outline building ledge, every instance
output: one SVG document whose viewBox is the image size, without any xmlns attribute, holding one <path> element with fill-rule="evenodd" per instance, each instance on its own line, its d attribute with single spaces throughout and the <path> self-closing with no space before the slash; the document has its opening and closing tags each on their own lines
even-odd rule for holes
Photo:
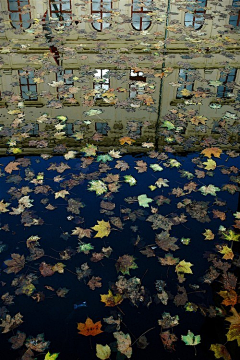
<svg viewBox="0 0 240 360">
<path fill-rule="evenodd" d="M 6 107 L 7 109 L 8 106 L 6 102 L 4 101 L 0 101 L 0 108 Z"/>
<path fill-rule="evenodd" d="M 35 107 L 39 108 L 44 106 L 44 103 L 40 102 L 42 101 L 37 101 L 33 100 L 35 101 L 24 101 L 25 108 L 26 107 Z"/>
</svg>

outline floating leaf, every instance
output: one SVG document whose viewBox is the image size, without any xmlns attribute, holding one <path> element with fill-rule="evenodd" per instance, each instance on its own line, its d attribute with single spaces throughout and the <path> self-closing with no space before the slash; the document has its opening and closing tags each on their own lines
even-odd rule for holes
<svg viewBox="0 0 240 360">
<path fill-rule="evenodd" d="M 101 298 L 101 302 L 104 302 L 106 307 L 107 306 L 112 307 L 117 305 L 121 303 L 123 300 L 123 299 L 121 295 L 122 294 L 118 294 L 114 296 L 111 290 L 108 290 L 108 294 L 106 295 L 104 295 L 100 294 Z"/>
<path fill-rule="evenodd" d="M 149 203 L 150 203 L 154 200 L 150 198 L 148 198 L 146 194 L 143 194 L 138 196 L 138 200 L 139 206 L 148 207 L 149 207 Z"/>
<path fill-rule="evenodd" d="M 181 338 L 183 342 L 187 345 L 193 346 L 198 345 L 201 341 L 201 336 L 199 335 L 195 335 L 189 330 L 188 329 L 188 334 L 186 336 L 182 335 Z"/>
<path fill-rule="evenodd" d="M 176 266 L 175 271 L 178 273 L 183 273 L 192 274 L 191 266 L 193 266 L 193 264 L 189 262 L 187 262 L 184 260 L 180 261 Z"/>
<path fill-rule="evenodd" d="M 111 354 L 111 348 L 107 345 L 104 346 L 100 344 L 96 344 L 96 355 L 99 359 L 104 360 L 109 358 Z"/>
<path fill-rule="evenodd" d="M 95 191 L 97 195 L 100 195 L 106 192 L 107 192 L 107 187 L 105 183 L 103 181 L 99 180 L 94 180 L 90 181 L 90 187 L 87 189 L 90 191 Z"/>
<path fill-rule="evenodd" d="M 56 360 L 58 357 L 59 353 L 55 353 L 51 354 L 50 353 L 49 351 L 45 356 L 44 360 Z"/>
<path fill-rule="evenodd" d="M 129 175 L 125 175 L 124 177 L 124 181 L 128 183 L 129 183 L 130 186 L 132 186 L 136 184 L 137 182 L 135 178 L 133 176 Z"/>
<path fill-rule="evenodd" d="M 216 359 L 224 358 L 222 359 L 226 360 L 231 360 L 231 357 L 228 351 L 224 345 L 220 344 L 211 344 L 210 350 L 214 352 L 214 355 Z"/>
<path fill-rule="evenodd" d="M 93 323 L 92 319 L 88 317 L 85 323 L 78 323 L 77 329 L 79 330 L 79 334 L 86 336 L 95 336 L 103 332 L 101 329 L 102 326 L 101 321 L 99 321 L 95 323 Z"/>
<path fill-rule="evenodd" d="M 103 238 L 105 236 L 107 237 L 110 233 L 111 229 L 109 221 L 105 222 L 104 220 L 99 221 L 98 219 L 97 222 L 98 224 L 91 228 L 94 230 L 98 232 L 97 233 L 94 237 L 98 237 Z"/>
<path fill-rule="evenodd" d="M 205 155 L 206 157 L 211 158 L 213 156 L 218 157 L 216 158 L 220 158 L 220 156 L 222 152 L 223 151 L 219 148 L 213 147 L 209 147 L 211 148 L 207 148 L 201 151 L 201 154 Z"/>
<path fill-rule="evenodd" d="M 131 339 L 129 334 L 125 334 L 121 331 L 119 332 L 114 332 L 113 335 L 117 340 L 117 348 L 119 352 L 123 354 L 128 358 L 130 359 L 132 354 Z"/>
</svg>

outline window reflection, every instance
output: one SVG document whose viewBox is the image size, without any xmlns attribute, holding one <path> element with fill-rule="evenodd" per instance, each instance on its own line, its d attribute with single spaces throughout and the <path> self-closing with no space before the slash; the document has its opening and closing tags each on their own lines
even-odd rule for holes
<svg viewBox="0 0 240 360">
<path fill-rule="evenodd" d="M 192 27 L 196 30 L 200 29 L 204 23 L 204 17 L 205 11 L 204 7 L 208 6 L 207 5 L 207 1 L 205 0 L 197 0 L 194 2 L 195 1 L 190 1 L 188 2 L 192 4 L 187 6 L 188 11 L 185 15 L 185 19 L 184 24 L 186 27 Z"/>
<path fill-rule="evenodd" d="M 110 27 L 111 13 L 112 5 L 112 1 L 110 0 L 92 0 L 91 5 L 91 11 L 94 20 L 92 24 L 93 28 L 98 31 L 101 31 Z"/>
<path fill-rule="evenodd" d="M 147 15 L 150 11 L 150 6 L 152 5 L 152 1 L 148 0 L 140 2 L 139 0 L 132 0 L 132 21 L 131 23 L 134 29 L 138 31 L 142 31 L 147 29 L 150 27 L 151 23 L 151 16 Z"/>
<path fill-rule="evenodd" d="M 28 11 L 29 7 L 29 0 L 8 0 L 8 6 L 10 13 L 10 17 L 12 26 L 16 29 L 22 28 L 25 29 L 29 28 L 31 26 L 30 21 L 30 11 Z"/>
</svg>

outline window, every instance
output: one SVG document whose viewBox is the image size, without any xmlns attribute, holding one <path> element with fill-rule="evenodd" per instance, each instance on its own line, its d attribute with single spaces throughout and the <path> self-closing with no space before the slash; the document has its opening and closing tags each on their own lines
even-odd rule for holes
<svg viewBox="0 0 240 360">
<path fill-rule="evenodd" d="M 233 89 L 228 87 L 228 85 L 234 81 L 235 81 L 237 70 L 238 69 L 232 69 L 228 74 L 221 72 L 219 81 L 223 82 L 222 83 L 222 85 L 218 86 L 217 91 L 217 97 L 220 98 L 224 98 L 228 97 L 228 94 L 233 92 Z"/>
<path fill-rule="evenodd" d="M 133 99 L 137 98 L 138 95 L 140 95 L 144 94 L 145 90 L 146 77 L 143 76 L 143 72 L 139 71 L 140 72 L 134 72 L 134 70 L 131 70 L 130 75 L 130 99 Z"/>
<path fill-rule="evenodd" d="M 29 4 L 29 0 L 8 0 L 8 7 L 10 14 L 11 23 L 13 27 L 17 29 L 21 28 L 26 29 L 30 27 L 30 17 Z"/>
<path fill-rule="evenodd" d="M 70 90 L 71 86 L 74 86 L 74 83 L 72 79 L 73 75 L 73 70 L 71 69 L 67 70 L 63 70 L 59 71 L 56 75 L 56 81 L 58 82 L 62 81 L 64 85 L 57 87 L 58 96 L 57 94 L 59 100 L 61 100 L 67 98 L 73 98 L 74 96 L 73 94 L 69 93 L 69 88 Z"/>
<path fill-rule="evenodd" d="M 30 124 L 31 126 L 31 128 L 29 132 L 27 133 L 31 136 L 37 136 L 39 133 L 39 124 L 33 123 L 35 124 Z"/>
<path fill-rule="evenodd" d="M 70 25 L 71 23 L 71 0 L 59 0 L 53 1 L 55 0 L 50 0 L 50 14 L 52 18 L 57 19 L 60 21 L 64 21 L 66 25 Z"/>
<path fill-rule="evenodd" d="M 194 81 L 192 70 L 193 69 L 180 69 L 179 72 L 179 78 L 178 82 L 182 84 L 177 90 L 177 98 L 188 98 L 192 96 L 189 92 L 193 91 Z M 183 90 L 185 89 L 186 91 L 184 92 Z"/>
<path fill-rule="evenodd" d="M 103 135 L 107 135 L 109 129 L 108 124 L 109 123 L 102 123 L 98 122 L 96 123 L 95 124 L 95 128 L 97 132 L 98 133 Z"/>
<path fill-rule="evenodd" d="M 232 2 L 232 6 L 233 8 L 231 12 L 230 13 L 229 24 L 235 27 L 240 25 L 240 1 L 238 0 L 233 0 Z"/>
<path fill-rule="evenodd" d="M 191 5 L 187 6 L 187 8 L 189 11 L 185 14 L 185 18 L 184 25 L 187 27 L 192 27 L 196 30 L 200 29 L 204 23 L 204 17 L 205 11 L 204 7 L 208 6 L 207 5 L 207 1 L 205 0 L 197 0 L 193 1 L 189 1 L 191 2 Z"/>
<path fill-rule="evenodd" d="M 151 11 L 150 10 L 149 6 L 153 4 L 151 0 L 142 0 L 144 1 L 136 0 L 132 0 L 131 14 L 132 20 L 131 24 L 135 30 L 140 31 L 146 30 L 150 27 L 151 23 L 151 17 L 147 14 Z"/>
<path fill-rule="evenodd" d="M 66 135 L 69 136 L 73 135 L 73 131 L 74 131 L 73 127 L 73 123 L 65 123 L 65 125 L 64 129 L 63 129 Z"/>
<path fill-rule="evenodd" d="M 110 87 L 110 80 L 109 73 L 109 69 L 95 69 L 94 79 L 94 83 L 93 87 L 97 92 L 94 99 L 100 99 L 102 98 L 102 94 L 108 91 Z"/>
<path fill-rule="evenodd" d="M 112 1 L 110 0 L 92 0 L 91 3 L 91 13 L 93 16 L 93 21 L 92 25 L 95 30 L 100 31 L 110 27 L 110 21 L 112 6 Z"/>
<path fill-rule="evenodd" d="M 32 100 L 30 101 L 36 100 L 38 99 L 37 92 L 37 86 L 33 79 L 34 79 L 34 71 L 30 71 L 20 72 L 19 70 L 19 80 L 21 95 L 24 101 L 25 100 Z"/>
</svg>

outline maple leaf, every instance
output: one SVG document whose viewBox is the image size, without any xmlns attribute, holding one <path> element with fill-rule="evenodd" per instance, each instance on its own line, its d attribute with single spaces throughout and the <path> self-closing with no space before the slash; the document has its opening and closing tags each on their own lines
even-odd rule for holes
<svg viewBox="0 0 240 360">
<path fill-rule="evenodd" d="M 6 333 L 14 329 L 20 325 L 24 321 L 22 320 L 23 316 L 19 313 L 16 314 L 16 315 L 12 317 L 8 314 L 6 315 L 5 319 L 2 319 L 2 324 L 1 322 L 0 327 L 2 327 L 3 328 L 2 333 Z"/>
<path fill-rule="evenodd" d="M 96 344 L 96 355 L 99 359 L 104 360 L 110 358 L 111 352 L 111 348 L 107 345 L 104 346 L 100 344 Z"/>
<path fill-rule="evenodd" d="M 126 274 L 130 275 L 129 271 L 130 269 L 134 269 L 138 268 L 137 264 L 134 262 L 135 258 L 133 256 L 129 255 L 124 255 L 120 257 L 119 257 L 115 265 L 116 267 L 117 272 L 120 272 L 125 275 Z"/>
<path fill-rule="evenodd" d="M 183 273 L 192 274 L 191 266 L 193 266 L 193 264 L 189 262 L 187 262 L 184 260 L 180 261 L 176 266 L 175 271 L 178 273 Z"/>
<path fill-rule="evenodd" d="M 209 159 L 205 162 L 203 162 L 203 165 L 205 165 L 205 169 L 208 170 L 214 170 L 216 167 L 216 162 L 214 160 L 210 159 Z"/>
<path fill-rule="evenodd" d="M 101 329 L 102 326 L 101 321 L 95 322 L 97 323 L 93 323 L 92 319 L 88 317 L 85 323 L 78 323 L 77 329 L 79 330 L 79 334 L 86 336 L 95 336 L 103 332 Z"/>
<path fill-rule="evenodd" d="M 213 234 L 211 229 L 205 229 L 205 231 L 206 232 L 202 233 L 205 237 L 205 240 L 213 240 L 214 238 L 214 234 Z"/>
<path fill-rule="evenodd" d="M 140 160 L 136 162 L 136 164 L 137 166 L 133 168 L 137 169 L 138 173 L 146 172 L 147 170 L 147 163 L 142 160 Z"/>
<path fill-rule="evenodd" d="M 17 162 L 10 162 L 4 169 L 6 172 L 11 174 L 13 170 L 19 170 L 19 163 Z"/>
<path fill-rule="evenodd" d="M 224 246 L 223 245 L 219 251 L 219 253 L 224 254 L 223 259 L 230 260 L 228 259 L 232 260 L 234 258 L 234 254 L 232 250 L 232 249 L 225 245 Z"/>
<path fill-rule="evenodd" d="M 4 200 L 1 200 L 0 203 L 0 213 L 8 212 L 9 210 L 6 208 L 11 204 L 9 203 L 4 203 Z"/>
<path fill-rule="evenodd" d="M 104 302 L 105 304 L 105 306 L 111 307 L 115 306 L 119 304 L 123 301 L 121 294 L 118 294 L 114 296 L 111 290 L 108 290 L 108 294 L 100 294 L 101 298 L 101 302 Z"/>
<path fill-rule="evenodd" d="M 97 220 L 98 224 L 90 228 L 92 229 L 98 232 L 97 233 L 94 237 L 98 237 L 103 238 L 105 236 L 107 237 L 110 233 L 111 229 L 109 221 L 105 222 L 104 220 L 98 221 L 100 220 Z"/>
<path fill-rule="evenodd" d="M 234 306 L 238 301 L 238 296 L 236 292 L 232 289 L 228 290 L 230 291 L 221 291 L 217 293 L 224 299 L 222 302 L 223 305 L 228 306 Z"/>
<path fill-rule="evenodd" d="M 171 250 L 174 251 L 180 248 L 175 244 L 177 240 L 177 238 L 175 237 L 170 237 L 170 235 L 168 231 L 164 231 L 159 234 L 156 234 L 157 239 L 155 241 L 156 243 L 162 250 L 167 251 Z"/>
<path fill-rule="evenodd" d="M 199 191 L 205 196 L 207 196 L 209 194 L 213 196 L 217 196 L 216 191 L 220 191 L 220 188 L 218 187 L 216 187 L 212 184 L 207 185 L 209 186 L 204 186 L 200 187 L 198 191 Z"/>
<path fill-rule="evenodd" d="M 117 342 L 117 347 L 118 351 L 126 356 L 126 357 L 130 359 L 132 354 L 131 339 L 129 334 L 125 334 L 121 331 L 119 332 L 114 332 L 113 335 L 116 338 Z"/>
<path fill-rule="evenodd" d="M 167 183 L 170 181 L 167 179 L 159 178 L 155 183 L 160 189 L 162 186 L 165 187 L 169 187 L 169 185 Z"/>
<path fill-rule="evenodd" d="M 183 340 L 186 345 L 194 346 L 197 345 L 201 342 L 201 336 L 199 335 L 195 335 L 189 330 L 188 329 L 188 334 L 186 336 L 182 335 L 181 336 L 182 342 Z"/>
<path fill-rule="evenodd" d="M 179 262 L 179 258 L 174 258 L 172 254 L 170 253 L 167 254 L 166 253 L 164 258 L 160 258 L 160 256 L 158 259 L 161 263 L 161 265 L 175 265 Z"/>
<path fill-rule="evenodd" d="M 25 345 L 30 349 L 38 352 L 42 352 L 49 347 L 50 343 L 49 341 L 45 341 L 44 338 L 44 334 L 38 334 L 36 338 L 30 337 L 27 339 Z"/>
<path fill-rule="evenodd" d="M 233 316 L 227 317 L 226 316 L 225 320 L 231 323 L 228 333 L 226 334 L 227 338 L 227 341 L 230 341 L 237 340 L 238 346 L 240 346 L 240 315 L 234 307 L 232 307 L 230 311 L 232 312 Z"/>
<path fill-rule="evenodd" d="M 86 146 L 80 150 L 85 153 L 84 156 L 95 156 L 96 154 L 97 148 L 98 147 L 92 144 L 86 144 Z"/>
<path fill-rule="evenodd" d="M 133 176 L 129 175 L 125 175 L 124 177 L 124 181 L 128 183 L 129 183 L 130 186 L 132 186 L 136 184 L 137 182 L 135 178 Z"/>
<path fill-rule="evenodd" d="M 126 136 L 127 137 L 123 137 L 119 139 L 119 141 L 121 145 L 126 144 L 124 143 L 131 145 L 133 142 L 137 141 L 131 138 Z"/>
<path fill-rule="evenodd" d="M 207 148 L 201 151 L 201 154 L 205 155 L 206 157 L 211 158 L 213 156 L 218 157 L 216 158 L 220 158 L 220 156 L 222 152 L 223 151 L 219 148 L 215 147 L 209 147 L 211 148 Z"/>
<path fill-rule="evenodd" d="M 47 276 L 51 276 L 53 275 L 55 271 L 54 271 L 52 266 L 44 262 L 42 262 L 39 267 L 40 272 L 42 276 L 46 277 Z"/>
<path fill-rule="evenodd" d="M 171 331 L 168 330 L 164 332 L 159 333 L 161 334 L 160 335 L 164 348 L 171 351 L 171 350 L 175 350 L 173 342 L 177 341 L 178 339 L 175 334 L 169 332 Z"/>
<path fill-rule="evenodd" d="M 240 234 L 236 234 L 233 230 L 229 230 L 228 233 L 223 233 L 223 235 L 225 239 L 225 240 L 232 241 L 239 241 L 240 235 Z"/>
<path fill-rule="evenodd" d="M 187 97 L 191 95 L 193 93 L 187 89 L 183 89 L 180 91 L 182 96 L 185 97 Z"/>
<path fill-rule="evenodd" d="M 60 198 L 58 197 L 64 198 L 66 198 L 64 197 L 68 194 L 71 194 L 66 190 L 60 190 L 59 192 L 55 192 L 55 199 Z"/>
<path fill-rule="evenodd" d="M 107 187 L 105 183 L 103 181 L 99 180 L 93 180 L 89 182 L 90 186 L 88 189 L 90 191 L 95 191 L 96 193 L 96 195 L 100 195 L 106 192 L 107 192 Z"/>
<path fill-rule="evenodd" d="M 4 261 L 4 263 L 9 267 L 3 271 L 7 273 L 7 274 L 14 273 L 16 274 L 24 268 L 25 264 L 25 259 L 24 255 L 20 256 L 22 255 L 14 253 L 12 254 L 11 255 L 12 258 L 13 259 Z"/>
<path fill-rule="evenodd" d="M 56 353 L 50 354 L 50 352 L 48 352 L 45 356 L 44 360 L 56 360 L 59 354 L 60 353 Z"/>
<path fill-rule="evenodd" d="M 16 350 L 23 346 L 24 343 L 26 338 L 26 334 L 22 332 L 18 331 L 17 331 L 16 335 L 11 337 L 9 340 L 10 344 L 11 342 L 12 344 L 11 348 L 15 350 Z"/>
<path fill-rule="evenodd" d="M 210 350 L 214 352 L 214 355 L 216 359 L 224 358 L 222 359 L 226 360 L 231 360 L 231 357 L 228 351 L 224 345 L 220 344 L 211 344 Z"/>
<path fill-rule="evenodd" d="M 216 218 L 220 218 L 223 222 L 226 218 L 226 216 L 225 212 L 222 212 L 218 210 L 214 209 L 215 210 L 212 210 L 214 216 L 212 217 Z"/>
<path fill-rule="evenodd" d="M 190 119 L 191 123 L 195 125 L 199 125 L 199 123 L 203 124 L 204 126 L 206 119 L 207 121 L 207 118 L 203 116 L 194 116 L 194 117 Z"/>
<path fill-rule="evenodd" d="M 95 290 L 95 288 L 98 288 L 102 287 L 102 283 L 101 282 L 102 278 L 100 277 L 95 277 L 93 276 L 89 281 L 87 284 L 91 290 Z"/>
<path fill-rule="evenodd" d="M 148 207 L 149 207 L 149 203 L 150 203 L 154 200 L 150 198 L 148 198 L 146 194 L 141 194 L 143 195 L 139 195 L 138 198 L 139 206 Z"/>
</svg>

